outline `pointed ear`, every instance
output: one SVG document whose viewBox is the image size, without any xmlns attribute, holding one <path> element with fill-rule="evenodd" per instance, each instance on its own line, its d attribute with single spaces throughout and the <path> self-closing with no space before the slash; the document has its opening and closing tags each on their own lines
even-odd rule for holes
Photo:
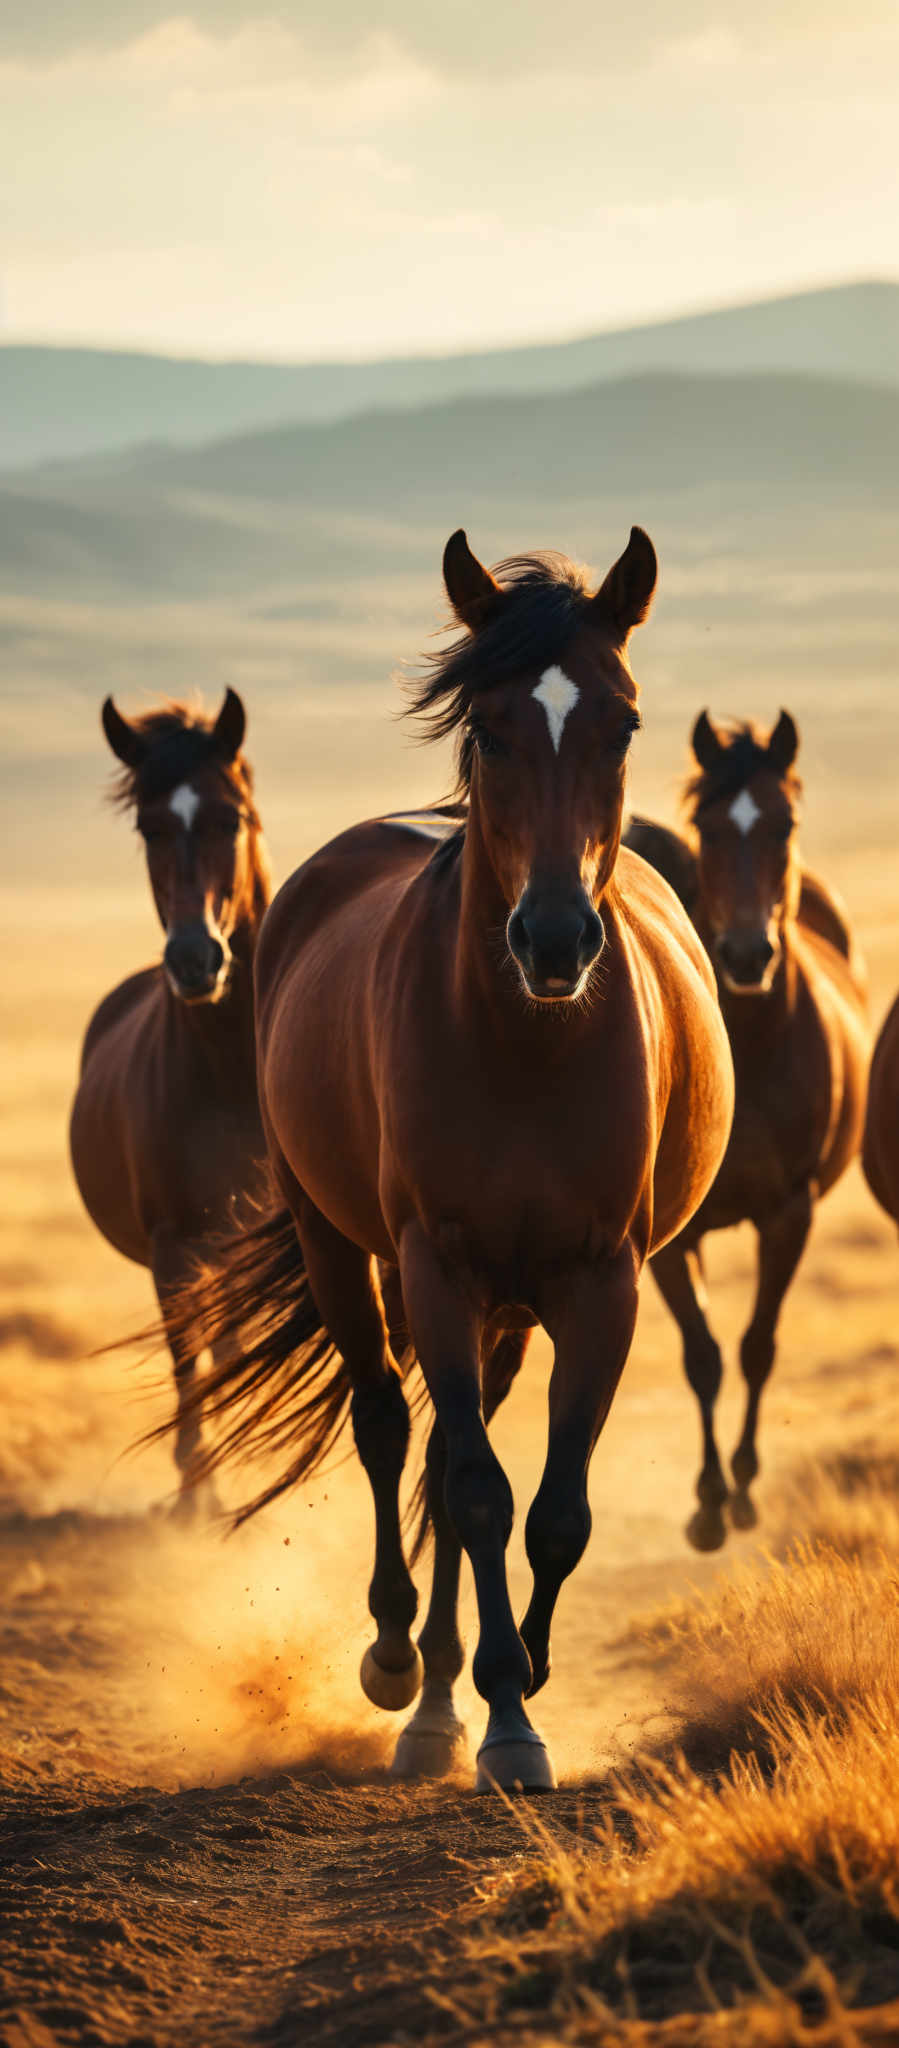
<svg viewBox="0 0 899 2048">
<path fill-rule="evenodd" d="M 710 772 L 719 760 L 723 750 L 720 738 L 709 716 L 708 712 L 705 708 L 697 718 L 691 737 L 691 745 L 698 764 L 705 772 Z"/>
<path fill-rule="evenodd" d="M 592 601 L 596 613 L 611 624 L 623 644 L 633 628 L 645 621 L 657 582 L 657 560 L 653 544 L 643 529 L 636 526 L 631 529 L 629 541 L 625 551 L 611 569 Z"/>
<path fill-rule="evenodd" d="M 443 574 L 448 597 L 456 617 L 474 633 L 482 627 L 504 594 L 490 573 L 470 550 L 464 529 L 459 529 L 448 539 L 443 558 Z"/>
<path fill-rule="evenodd" d="M 799 744 L 799 735 L 796 723 L 789 712 L 782 710 L 768 742 L 767 753 L 772 763 L 781 774 L 785 774 L 792 765 L 797 755 Z"/>
<path fill-rule="evenodd" d="M 229 687 L 226 691 L 224 700 L 211 735 L 216 751 L 227 764 L 234 760 L 242 745 L 246 728 L 246 717 L 244 705 L 238 694 Z"/>
<path fill-rule="evenodd" d="M 118 759 L 129 768 L 136 770 L 146 758 L 148 743 L 145 737 L 118 712 L 110 695 L 103 703 L 101 715 L 103 728 L 108 744 Z"/>
</svg>

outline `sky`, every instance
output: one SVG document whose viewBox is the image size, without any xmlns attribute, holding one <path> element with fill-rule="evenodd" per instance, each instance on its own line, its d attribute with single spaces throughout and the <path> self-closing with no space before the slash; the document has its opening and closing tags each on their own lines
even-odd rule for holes
<svg viewBox="0 0 899 2048">
<path fill-rule="evenodd" d="M 360 357 L 550 339 L 843 279 L 899 275 L 899 13 L 894 0 L 725 0 L 632 0 L 385 0 L 273 0 L 269 9 L 223 0 L 0 0 L 0 337 L 287 359 Z"/>
</svg>

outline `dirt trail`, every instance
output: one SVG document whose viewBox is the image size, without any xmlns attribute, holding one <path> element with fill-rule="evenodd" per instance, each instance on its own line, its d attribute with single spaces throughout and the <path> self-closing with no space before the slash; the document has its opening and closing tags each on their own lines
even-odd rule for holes
<svg viewBox="0 0 899 2048">
<path fill-rule="evenodd" d="M 15 2048 L 111 2044 L 414 2043 L 457 2024 L 429 1995 L 427 1979 L 454 1986 L 466 1914 L 483 1882 L 527 1853 L 533 1802 L 514 1811 L 470 1792 L 471 1772 L 443 1788 L 400 1789 L 384 1775 L 398 1725 L 365 1703 L 356 1676 L 369 1629 L 364 1596 L 371 1564 L 369 1499 L 355 1462 L 327 1475 L 233 1539 L 177 1529 L 163 1511 L 172 1471 L 166 1450 L 121 1455 L 161 1407 L 131 1359 L 86 1357 L 94 1344 L 146 1320 L 147 1277 L 111 1255 L 78 1212 L 61 1137 L 79 1030 L 94 990 L 113 978 L 116 947 L 133 962 L 133 936 L 108 925 L 82 954 L 73 944 L 51 1004 L 41 980 L 59 967 L 42 934 L 20 935 L 17 983 L 3 1015 L 10 1057 L 0 1069 L 2 1267 L 0 1277 L 0 1769 L 6 1927 L 0 1948 L 0 2038 Z M 538 1706 L 563 1789 L 537 1804 L 539 1824 L 559 1832 L 597 1826 L 609 1802 L 609 1764 L 674 1727 L 661 1680 L 630 1624 L 747 1555 L 757 1538 L 735 1538 L 723 1558 L 697 1558 L 683 1541 L 697 1464 L 697 1422 L 680 1374 L 675 1337 L 650 1282 L 646 1284 L 635 1348 L 593 1467 L 593 1541 L 560 1604 L 553 1676 Z M 764 1416 L 762 1505 L 803 1455 L 899 1442 L 899 1261 L 856 1173 L 824 1208 L 784 1319 L 782 1351 Z M 546 1346 L 540 1341 L 493 1432 L 519 1505 L 510 1557 L 516 1603 L 524 1598 L 523 1513 L 537 1482 L 545 1434 Z M 721 1441 L 734 1444 L 741 1405 L 734 1342 L 748 1311 L 752 1246 L 739 1234 L 711 1247 L 714 1318 L 729 1356 Z M 459 1696 L 476 1747 L 484 1714 L 466 1678 Z M 468 1587 L 463 1618 L 470 1645 L 475 1634 Z"/>
<path fill-rule="evenodd" d="M 472 1795 L 469 1774 L 450 1786 L 412 1790 L 391 1786 L 384 1775 L 397 1724 L 367 1706 L 355 1678 L 367 1634 L 368 1500 L 354 1465 L 332 1473 L 236 1538 L 180 1531 L 156 1505 L 169 1482 L 164 1451 L 116 1462 L 124 1434 L 119 1361 L 78 1366 L 33 1356 L 24 1379 L 20 1340 L 7 1354 L 8 1511 L 1 1525 L 0 1749 L 9 1914 L 4 1987 L 6 2037 L 23 2048 L 58 2043 L 396 2042 L 454 2030 L 456 2022 L 430 1999 L 423 1977 L 441 1978 L 480 1882 L 528 1852 L 528 1816 Z M 755 1539 L 739 1538 L 722 1560 L 694 1557 L 681 1536 L 693 1480 L 694 1432 L 667 1323 L 648 1289 L 635 1352 L 593 1471 L 594 1533 L 587 1560 L 561 1600 L 553 1679 L 538 1706 L 564 1789 L 539 1805 L 539 1821 L 554 1832 L 598 1825 L 610 1795 L 603 1778 L 610 1762 L 671 1725 L 659 1679 L 629 1632 L 630 1622 L 745 1556 Z M 899 1348 L 882 1340 L 895 1306 L 890 1259 L 857 1185 L 826 1214 L 788 1316 L 785 1351 L 765 1420 L 769 1492 L 801 1451 L 845 1449 L 847 1441 L 897 1440 Z M 540 1346 L 495 1435 L 521 1503 L 534 1487 L 543 1433 L 546 1351 Z M 716 1249 L 718 1321 L 735 1328 L 745 1290 L 745 1249 L 739 1240 Z M 853 1359 L 847 1364 L 839 1328 L 841 1297 L 850 1285 L 865 1308 L 853 1317 Z M 732 1373 L 724 1404 L 724 1441 L 735 1437 L 740 1392 Z M 466 1682 L 462 1700 L 475 1738 L 483 1712 Z M 512 1572 L 519 1601 L 526 1581 L 518 1527 Z"/>
</svg>

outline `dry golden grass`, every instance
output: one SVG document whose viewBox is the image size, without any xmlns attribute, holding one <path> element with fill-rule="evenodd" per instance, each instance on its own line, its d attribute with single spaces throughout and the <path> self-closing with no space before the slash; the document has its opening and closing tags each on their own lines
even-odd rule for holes
<svg viewBox="0 0 899 2048">
<path fill-rule="evenodd" d="M 646 1756 L 610 1782 L 604 1832 L 563 1848 L 530 1814 L 524 1824 L 532 1853 L 522 1869 L 491 1885 L 470 1941 L 467 1973 L 448 2001 L 469 2038 L 593 2042 L 631 2048 L 674 2042 L 852 2048 L 899 2039 L 899 1515 L 878 1462 L 867 1475 L 861 1458 L 802 1480 L 818 1538 L 750 1567 L 717 1591 L 651 1618 L 645 1641 L 685 1713 L 682 1744 L 676 1754 Z"/>
</svg>

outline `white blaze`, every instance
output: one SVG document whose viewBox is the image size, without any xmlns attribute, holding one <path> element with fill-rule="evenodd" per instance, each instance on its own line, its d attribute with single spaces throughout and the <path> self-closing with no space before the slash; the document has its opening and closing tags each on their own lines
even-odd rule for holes
<svg viewBox="0 0 899 2048">
<path fill-rule="evenodd" d="M 743 788 L 730 807 L 729 816 L 745 837 L 762 814 L 760 809 L 747 789 Z"/>
<path fill-rule="evenodd" d="M 189 784 L 185 783 L 176 787 L 169 800 L 169 808 L 181 821 L 187 831 L 191 830 L 195 816 L 200 804 L 200 798 Z"/>
<path fill-rule="evenodd" d="M 579 690 L 559 666 L 553 666 L 546 671 L 532 693 L 535 699 L 541 703 L 546 713 L 554 750 L 558 753 L 565 722 L 570 712 L 579 700 Z"/>
</svg>

